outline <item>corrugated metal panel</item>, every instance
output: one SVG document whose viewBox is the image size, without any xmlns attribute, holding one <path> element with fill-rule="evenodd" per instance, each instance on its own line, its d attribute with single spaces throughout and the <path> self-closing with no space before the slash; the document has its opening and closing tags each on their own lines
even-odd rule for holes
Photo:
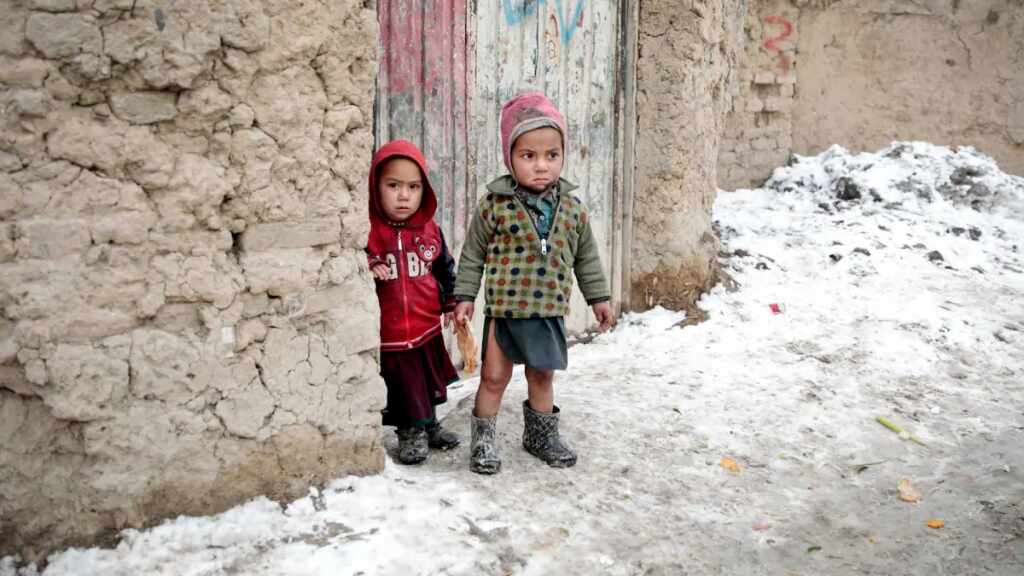
<svg viewBox="0 0 1024 576">
<path fill-rule="evenodd" d="M 473 175 L 477 185 L 469 193 L 474 199 L 487 181 L 505 172 L 500 145 L 498 123 L 501 104 L 523 88 L 541 89 L 553 100 L 566 117 L 569 129 L 564 177 L 580 186 L 579 194 L 588 205 L 609 280 L 618 272 L 618 264 L 611 259 L 622 252 L 614 249 L 614 227 L 616 144 L 616 95 L 618 76 L 619 0 L 490 0 L 478 4 L 475 16 L 475 44 L 476 78 L 471 88 L 473 109 L 470 136 L 474 157 Z M 571 316 L 567 320 L 569 330 L 582 330 L 592 320 L 581 296 L 577 291 Z"/>
<path fill-rule="evenodd" d="M 465 0 L 381 0 L 378 5 L 381 43 L 381 64 L 378 78 L 377 119 L 377 145 L 394 139 L 405 138 L 417 144 L 430 162 L 429 178 L 438 196 L 439 208 L 436 219 L 443 229 L 450 244 L 460 245 L 465 231 L 467 176 L 466 137 L 466 81 L 466 21 L 467 9 Z"/>
</svg>

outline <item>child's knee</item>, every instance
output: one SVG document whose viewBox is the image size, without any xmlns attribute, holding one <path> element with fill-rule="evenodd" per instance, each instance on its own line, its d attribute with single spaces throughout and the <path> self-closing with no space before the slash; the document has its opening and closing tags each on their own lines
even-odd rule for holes
<svg viewBox="0 0 1024 576">
<path fill-rule="evenodd" d="M 502 393 L 506 388 L 510 380 L 510 377 L 503 377 L 503 373 L 491 374 L 484 373 L 481 377 L 480 386 L 489 392 L 494 393 Z"/>
<path fill-rule="evenodd" d="M 553 382 L 554 370 L 542 370 L 531 368 L 527 368 L 526 375 L 528 383 L 533 386 L 551 386 Z"/>
</svg>

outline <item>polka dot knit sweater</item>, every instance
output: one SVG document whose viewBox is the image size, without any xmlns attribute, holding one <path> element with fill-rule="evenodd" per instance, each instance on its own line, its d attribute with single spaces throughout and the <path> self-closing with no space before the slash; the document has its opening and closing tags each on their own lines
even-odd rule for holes
<svg viewBox="0 0 1024 576">
<path fill-rule="evenodd" d="M 610 292 L 601 264 L 598 246 L 593 236 L 586 208 L 571 192 L 577 187 L 560 179 L 555 190 L 556 203 L 551 228 L 547 238 L 541 238 L 527 208 L 515 193 L 515 181 L 506 174 L 487 185 L 488 192 L 481 200 L 470 227 L 462 250 L 454 294 L 457 300 L 474 300 L 484 277 L 486 316 L 518 319 L 563 316 L 568 315 L 574 275 L 588 304 L 610 299 Z"/>
</svg>

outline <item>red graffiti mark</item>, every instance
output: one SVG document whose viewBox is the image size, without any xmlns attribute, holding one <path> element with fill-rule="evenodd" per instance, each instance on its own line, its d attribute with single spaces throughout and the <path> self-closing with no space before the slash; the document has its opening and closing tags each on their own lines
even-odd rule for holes
<svg viewBox="0 0 1024 576">
<path fill-rule="evenodd" d="M 762 45 L 765 49 L 777 54 L 779 59 L 777 66 L 782 72 L 788 72 L 790 68 L 790 63 L 788 57 L 784 54 L 779 46 L 780 43 L 792 35 L 794 28 L 793 23 L 785 18 L 780 16 L 767 16 L 762 19 L 768 25 L 777 25 L 782 27 L 782 31 L 777 35 L 766 39 Z"/>
</svg>

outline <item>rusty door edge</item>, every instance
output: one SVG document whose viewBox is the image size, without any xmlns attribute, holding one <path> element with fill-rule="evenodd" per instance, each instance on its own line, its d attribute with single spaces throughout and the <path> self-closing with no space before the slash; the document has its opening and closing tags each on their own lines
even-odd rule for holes
<svg viewBox="0 0 1024 576">
<path fill-rule="evenodd" d="M 617 52 L 617 63 L 619 79 L 616 95 L 616 128 L 615 143 L 617 160 L 615 165 L 613 215 L 612 285 L 613 301 L 619 303 L 617 314 L 631 310 L 631 285 L 632 222 L 636 159 L 636 79 L 638 16 L 638 0 L 620 0 L 619 46 Z"/>
</svg>

